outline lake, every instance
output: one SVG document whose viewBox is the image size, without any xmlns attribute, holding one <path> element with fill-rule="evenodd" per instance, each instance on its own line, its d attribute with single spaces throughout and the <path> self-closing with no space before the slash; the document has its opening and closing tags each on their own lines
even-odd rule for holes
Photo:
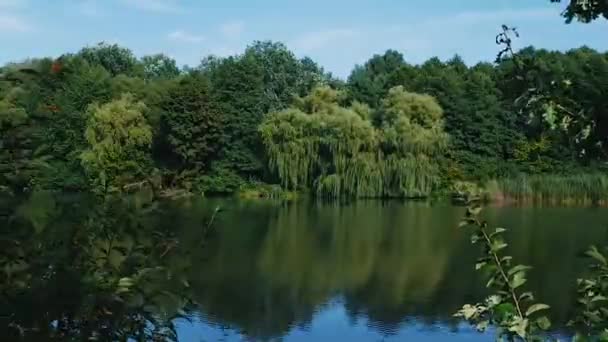
<svg viewBox="0 0 608 342">
<path fill-rule="evenodd" d="M 452 316 L 464 304 L 479 301 L 485 296 L 484 282 L 474 269 L 479 247 L 471 245 L 469 231 L 457 226 L 466 209 L 443 203 L 388 201 L 359 201 L 343 204 L 313 202 L 304 200 L 290 203 L 217 199 L 193 199 L 180 204 L 168 203 L 161 205 L 161 214 L 155 214 L 148 222 L 173 231 L 177 242 L 181 241 L 193 266 L 184 271 L 193 303 L 186 311 L 188 317 L 175 320 L 179 341 L 407 341 L 489 341 L 493 340 L 492 332 L 481 334 Z M 573 307 L 575 280 L 585 269 L 586 262 L 580 255 L 591 244 L 608 245 L 608 209 L 580 207 L 490 207 L 481 213 L 492 225 L 508 228 L 509 252 L 516 262 L 533 266 L 527 286 L 536 294 L 538 300 L 551 306 L 552 332 L 558 335 L 569 335 L 565 324 Z M 213 208 L 223 208 L 214 218 L 211 231 L 204 244 L 192 243 L 212 216 Z M 64 210 L 62 215 L 80 215 L 84 210 Z"/>
<path fill-rule="evenodd" d="M 306 202 L 283 205 L 255 202 L 222 201 L 208 205 L 220 205 L 225 209 L 216 223 L 217 231 L 210 246 L 209 258 L 191 278 L 201 310 L 192 324 L 180 324 L 180 334 L 187 340 L 203 339 L 232 341 L 282 339 L 286 341 L 344 341 L 439 340 L 492 340 L 492 335 L 481 335 L 451 317 L 464 303 L 472 303 L 483 298 L 485 283 L 473 269 L 479 248 L 471 245 L 468 230 L 456 228 L 465 208 L 443 204 L 391 201 L 360 201 L 343 205 Z M 484 217 L 496 225 L 509 228 L 510 252 L 517 262 L 534 266 L 528 285 L 538 298 L 552 307 L 555 332 L 566 333 L 564 325 L 572 305 L 576 277 L 584 269 L 585 261 L 579 256 L 589 245 L 607 243 L 608 210 L 601 208 L 509 207 L 489 207 L 484 210 Z"/>
</svg>

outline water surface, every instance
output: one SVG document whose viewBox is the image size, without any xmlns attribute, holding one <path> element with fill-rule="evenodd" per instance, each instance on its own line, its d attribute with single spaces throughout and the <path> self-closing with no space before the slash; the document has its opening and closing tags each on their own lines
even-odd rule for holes
<svg viewBox="0 0 608 342">
<path fill-rule="evenodd" d="M 200 311 L 192 323 L 180 324 L 179 334 L 185 340 L 201 339 L 235 341 L 245 340 L 324 341 L 344 340 L 355 341 L 450 340 L 492 340 L 492 334 L 478 334 L 466 325 L 454 320 L 452 316 L 463 304 L 478 301 L 486 294 L 482 281 L 474 269 L 478 248 L 471 245 L 468 231 L 456 227 L 465 209 L 445 204 L 391 201 L 361 201 L 349 204 L 325 204 L 306 202 L 284 205 L 260 202 L 224 201 L 208 201 L 200 207 L 220 205 L 225 209 L 216 223 L 217 231 L 205 252 L 206 258 L 190 277 Z M 484 210 L 484 215 L 492 224 L 509 228 L 510 252 L 517 262 L 534 266 L 528 285 L 541 302 L 551 304 L 554 333 L 567 334 L 564 326 L 572 307 L 575 280 L 586 264 L 579 254 L 589 245 L 606 243 L 608 211 L 602 208 L 516 207 L 491 207 Z"/>
<path fill-rule="evenodd" d="M 481 301 L 487 293 L 480 275 L 473 269 L 480 247 L 470 245 L 470 232 L 457 226 L 466 209 L 443 203 L 388 201 L 360 201 L 344 204 L 301 201 L 290 203 L 196 198 L 179 202 L 146 203 L 134 197 L 128 206 L 111 202 L 93 204 L 79 198 L 56 200 L 51 195 L 34 196 L 16 210 L 16 217 L 3 219 L 0 264 L 10 268 L 0 285 L 12 284 L 0 298 L 0 323 L 23 327 L 32 340 L 40 340 L 41 336 L 80 336 L 89 330 L 99 334 L 112 334 L 119 329 L 127 330 L 152 311 L 156 316 L 178 312 L 183 303 L 181 297 L 192 299 L 183 312 L 186 316 L 175 321 L 179 341 L 492 341 L 492 331 L 481 335 L 452 316 L 463 304 Z M 527 285 L 540 302 L 550 304 L 554 335 L 569 335 L 565 325 L 573 310 L 575 280 L 585 269 L 585 260 L 579 256 L 590 244 L 607 245 L 608 210 L 604 208 L 516 207 L 486 207 L 482 213 L 492 226 L 507 227 L 508 251 L 518 263 L 533 265 Z M 159 265 L 164 267 L 139 284 L 136 294 L 127 296 L 131 310 L 111 293 L 120 277 L 134 277 L 145 267 L 153 269 Z M 212 229 L 204 234 L 212 216 Z M 24 254 L 27 265 L 17 260 Z M 213 216 L 217 206 L 223 210 Z"/>
</svg>

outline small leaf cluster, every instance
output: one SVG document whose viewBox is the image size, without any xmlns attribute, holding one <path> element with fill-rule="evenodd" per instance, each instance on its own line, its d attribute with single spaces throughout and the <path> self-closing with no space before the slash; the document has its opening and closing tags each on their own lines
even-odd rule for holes
<svg viewBox="0 0 608 342">
<path fill-rule="evenodd" d="M 608 341 L 608 261 L 605 255 L 605 251 L 601 251 L 595 246 L 591 246 L 585 254 L 592 262 L 590 265 L 590 273 L 588 277 L 577 279 L 577 308 L 576 315 L 568 324 L 576 329 L 577 333 L 575 337 L 575 341 L 586 341 L 592 338 L 598 338 L 603 341 Z"/>
<path fill-rule="evenodd" d="M 517 338 L 526 341 L 542 341 L 542 332 L 547 330 L 551 325 L 550 320 L 542 313 L 550 307 L 543 303 L 536 302 L 533 293 L 523 290 L 527 280 L 527 271 L 532 267 L 513 263 L 512 257 L 504 254 L 508 245 L 505 241 L 503 235 L 507 229 L 501 228 L 490 229 L 487 223 L 479 218 L 482 207 L 475 205 L 468 209 L 464 220 L 460 223 L 460 227 L 471 227 L 473 231 L 471 238 L 472 244 L 478 244 L 482 246 L 482 256 L 478 258 L 475 268 L 486 276 L 487 280 L 486 287 L 494 292 L 482 302 L 474 305 L 466 304 L 454 315 L 465 319 L 480 331 L 484 331 L 490 326 L 496 327 L 498 339 L 512 340 Z"/>
</svg>

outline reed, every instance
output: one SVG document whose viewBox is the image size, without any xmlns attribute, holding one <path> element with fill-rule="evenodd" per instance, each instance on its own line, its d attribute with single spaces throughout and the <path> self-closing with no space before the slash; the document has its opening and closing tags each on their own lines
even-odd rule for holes
<svg viewBox="0 0 608 342">
<path fill-rule="evenodd" d="M 495 200 L 499 199 L 514 200 L 520 202 L 536 202 L 570 204 L 585 203 L 604 204 L 608 204 L 608 175 L 601 173 L 583 173 L 585 174 L 561 175 L 521 175 L 515 178 L 494 180 L 486 184 L 485 188 L 488 197 Z"/>
</svg>

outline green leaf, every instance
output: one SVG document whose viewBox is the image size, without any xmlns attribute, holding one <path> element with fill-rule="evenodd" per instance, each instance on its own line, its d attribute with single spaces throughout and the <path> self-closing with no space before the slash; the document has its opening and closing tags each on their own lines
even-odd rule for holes
<svg viewBox="0 0 608 342">
<path fill-rule="evenodd" d="M 490 237 L 493 237 L 497 235 L 501 234 L 507 230 L 504 228 L 496 228 L 494 232 L 490 234 Z"/>
<path fill-rule="evenodd" d="M 536 319 L 536 323 L 541 330 L 547 330 L 551 327 L 551 323 L 549 319 L 545 316 L 543 316 Z"/>
<path fill-rule="evenodd" d="M 477 312 L 478 312 L 476 307 L 468 304 L 467 304 L 462 307 L 462 309 L 457 313 L 459 314 L 467 320 L 469 320 L 477 314 Z"/>
<path fill-rule="evenodd" d="M 491 248 L 491 251 L 495 253 L 503 249 L 508 246 L 504 241 L 500 240 L 496 239 L 498 240 L 494 240 L 490 248 Z"/>
<path fill-rule="evenodd" d="M 525 314 L 527 316 L 529 316 L 536 312 L 543 310 L 546 310 L 550 308 L 550 306 L 545 304 L 540 303 L 532 305 L 528 308 Z"/>
<path fill-rule="evenodd" d="M 607 265 L 607 261 L 604 255 L 601 253 L 599 251 L 595 246 L 592 246 L 585 254 L 590 257 L 601 263 L 601 264 L 605 266 Z"/>
<path fill-rule="evenodd" d="M 468 207 L 467 214 L 469 216 L 478 216 L 480 213 L 482 209 L 480 206 L 475 207 L 469 208 Z"/>
<path fill-rule="evenodd" d="M 582 314 L 586 317 L 592 322 L 596 323 L 600 323 L 602 320 L 600 316 L 599 317 L 599 312 L 595 311 L 586 311 Z"/>
<path fill-rule="evenodd" d="M 494 311 L 497 317 L 500 318 L 512 315 L 514 314 L 516 310 L 513 304 L 506 302 L 508 303 L 503 303 L 499 305 L 498 304 L 494 310 Z"/>
<path fill-rule="evenodd" d="M 526 319 L 523 319 L 516 321 L 514 325 L 509 328 L 509 332 L 510 331 L 514 332 L 522 338 L 525 339 L 527 336 L 528 320 Z"/>
<path fill-rule="evenodd" d="M 486 261 L 484 261 L 476 263 L 475 268 L 475 270 L 479 270 L 484 267 L 487 263 Z"/>
<path fill-rule="evenodd" d="M 591 302 L 604 301 L 608 300 L 605 296 L 601 295 L 598 295 L 594 296 L 591 300 Z"/>
<path fill-rule="evenodd" d="M 489 325 L 489 321 L 487 319 L 476 324 L 476 327 L 477 331 L 482 332 L 483 332 L 487 329 Z"/>
<path fill-rule="evenodd" d="M 511 288 L 515 289 L 525 284 L 526 282 L 525 274 L 522 272 L 518 272 L 520 273 L 515 273 L 510 283 Z"/>
<path fill-rule="evenodd" d="M 489 307 L 493 307 L 499 305 L 502 301 L 502 297 L 499 295 L 491 295 L 493 296 L 489 296 L 486 301 Z"/>
<path fill-rule="evenodd" d="M 534 298 L 533 294 L 530 292 L 524 292 L 519 296 L 519 300 L 521 301 L 528 300 L 533 300 Z"/>
<path fill-rule="evenodd" d="M 108 263 L 115 269 L 119 269 L 122 264 L 126 258 L 126 256 L 117 249 L 112 249 L 109 254 L 108 257 Z"/>
<path fill-rule="evenodd" d="M 507 272 L 508 276 L 510 277 L 517 273 L 522 272 L 524 272 L 531 269 L 533 267 L 522 265 L 516 265 Z"/>
<path fill-rule="evenodd" d="M 122 277 L 124 278 L 119 279 L 118 286 L 123 287 L 130 287 L 134 285 L 134 282 L 132 278 L 126 277 Z"/>
</svg>

